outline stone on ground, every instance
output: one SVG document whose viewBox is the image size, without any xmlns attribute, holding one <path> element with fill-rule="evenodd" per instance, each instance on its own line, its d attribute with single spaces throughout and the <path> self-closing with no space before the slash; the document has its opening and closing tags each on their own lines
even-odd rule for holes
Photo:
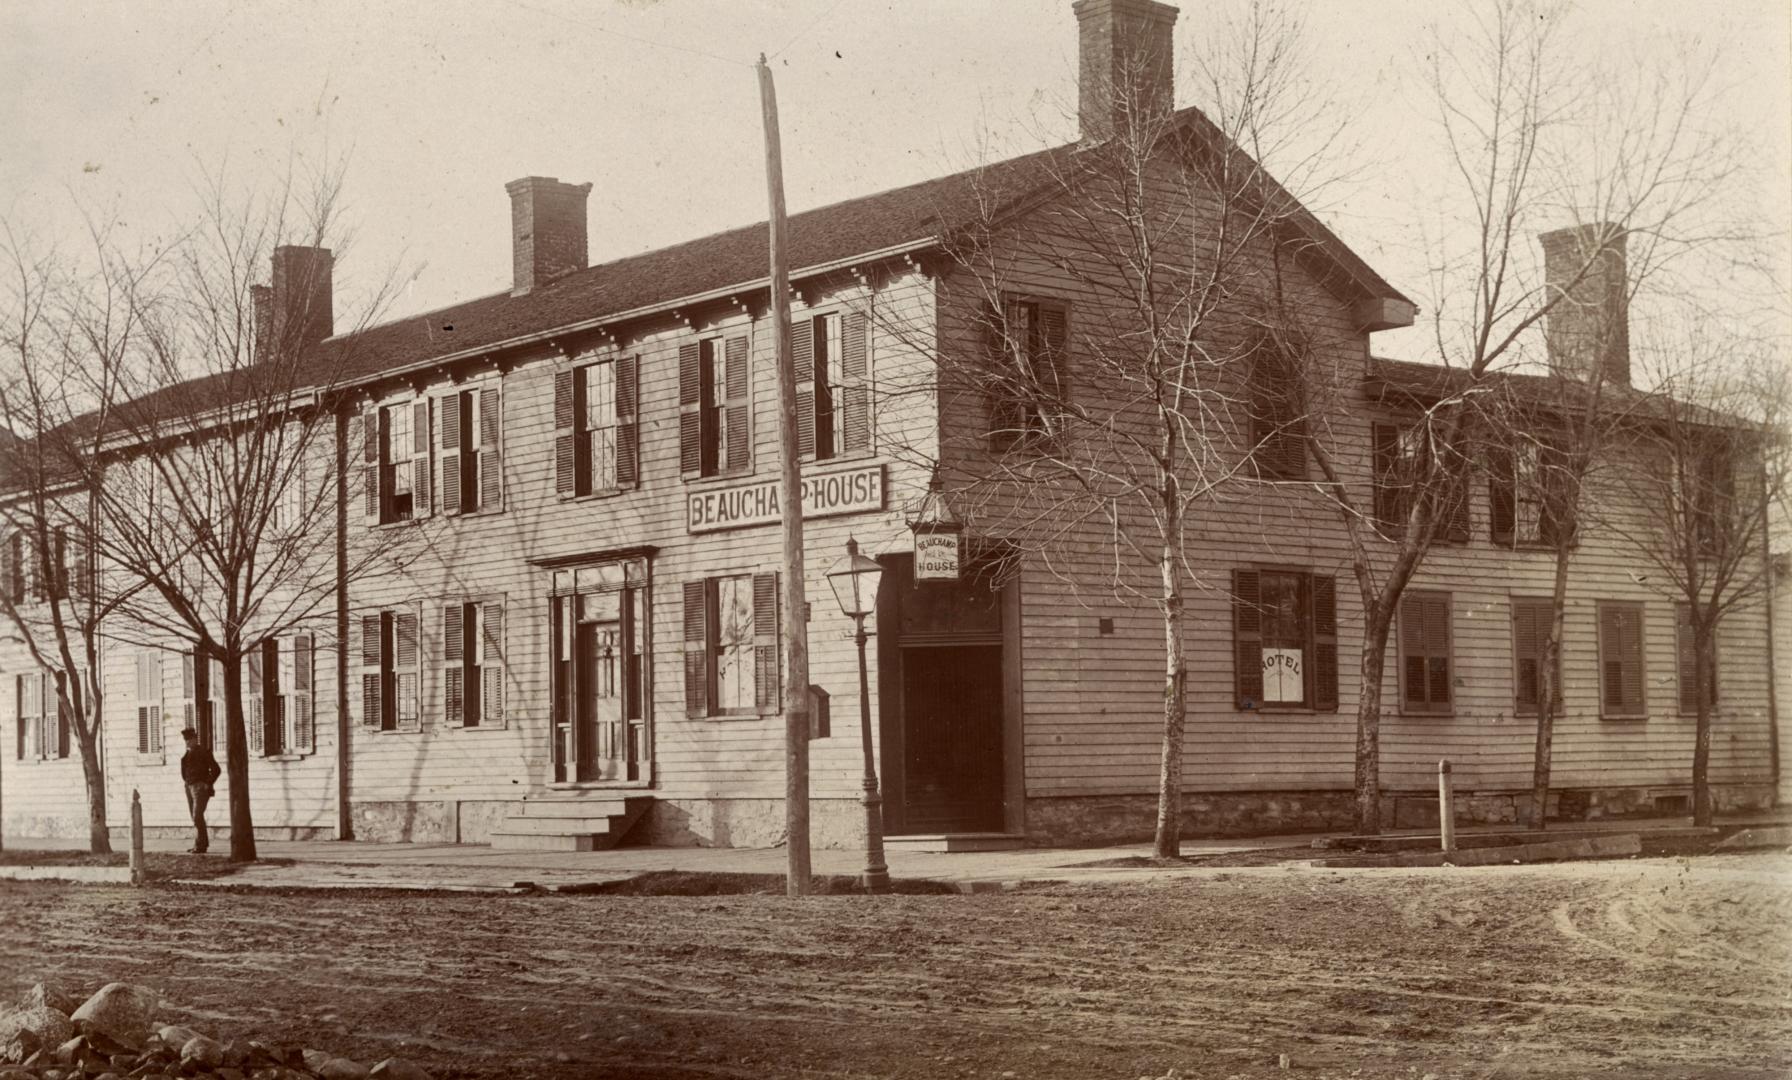
<svg viewBox="0 0 1792 1080">
<path fill-rule="evenodd" d="M 104 1034 L 131 1046 L 142 1046 L 153 1031 L 153 1020 L 159 1001 L 156 991 L 139 985 L 115 982 L 104 986 L 77 1009 L 71 1017 L 83 1032 Z"/>
<path fill-rule="evenodd" d="M 224 1062 L 224 1046 L 215 1040 L 202 1035 L 195 1035 L 182 1045 L 180 1053 L 183 1066 L 190 1064 L 209 1069 L 215 1069 Z"/>
<path fill-rule="evenodd" d="M 26 990 L 21 996 L 18 1003 L 18 1008 L 25 1009 L 43 1006 L 53 1009 L 66 1015 L 78 1008 L 80 1001 L 77 997 L 54 984 L 38 982 Z"/>
<path fill-rule="evenodd" d="M 303 1067 L 307 1070 L 316 1073 L 320 1071 L 323 1065 L 331 1059 L 331 1055 L 314 1049 L 304 1049 L 302 1053 Z"/>
<path fill-rule="evenodd" d="M 60 1011 L 44 1005 L 14 1010 L 0 1016 L 0 1064 L 19 1064 L 42 1048 L 59 1046 L 75 1036 L 78 1032 L 68 1016 Z"/>
<path fill-rule="evenodd" d="M 157 1029 L 156 1034 L 165 1045 L 177 1049 L 183 1047 L 200 1033 L 179 1025 L 165 1025 Z"/>
<path fill-rule="evenodd" d="M 371 1080 L 431 1080 L 430 1074 L 420 1066 L 406 1059 L 399 1057 L 391 1057 L 376 1063 L 369 1073 Z"/>
<path fill-rule="evenodd" d="M 364 1066 L 347 1058 L 331 1057 L 316 1071 L 321 1080 L 369 1080 L 369 1070 Z"/>
</svg>

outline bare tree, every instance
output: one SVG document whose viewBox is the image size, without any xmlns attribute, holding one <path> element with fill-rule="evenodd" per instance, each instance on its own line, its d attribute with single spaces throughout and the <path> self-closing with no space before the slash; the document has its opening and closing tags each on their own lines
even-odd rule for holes
<svg viewBox="0 0 1792 1080">
<path fill-rule="evenodd" d="M 88 808 L 90 850 L 110 852 L 105 781 L 99 746 L 104 704 L 100 662 L 102 624 L 132 590 L 102 591 L 91 562 L 91 497 L 70 465 L 92 428 L 79 420 L 92 409 L 84 375 L 93 347 L 115 349 L 130 336 L 130 308 L 115 287 L 128 291 L 156 266 L 153 257 L 124 272 L 115 265 L 102 270 L 107 287 L 86 299 L 104 301 L 103 318 L 111 322 L 98 343 L 75 331 L 73 278 L 77 261 L 54 250 L 36 251 L 6 222 L 6 286 L 0 298 L 0 344 L 5 345 L 4 378 L 0 380 L 0 419 L 10 434 L 0 442 L 0 518 L 7 528 L 0 540 L 0 613 L 37 670 L 22 675 L 21 703 L 34 705 L 35 748 L 46 756 L 66 756 L 71 733 L 81 761 Z M 93 250 L 103 264 L 113 245 L 110 225 L 90 220 Z"/>
<path fill-rule="evenodd" d="M 1689 57 L 1677 77 L 1645 80 L 1592 68 L 1558 41 L 1559 9 L 1522 0 L 1498 0 L 1480 9 L 1471 33 L 1431 39 L 1429 74 L 1453 190 L 1438 194 L 1449 213 L 1470 225 L 1440 229 L 1434 241 L 1435 377 L 1378 379 L 1385 404 L 1411 418 L 1394 443 L 1378 448 L 1374 502 L 1364 502 L 1352 487 L 1348 465 L 1358 433 L 1342 425 L 1352 387 L 1333 372 L 1305 364 L 1311 451 L 1348 539 L 1363 615 L 1355 770 L 1358 828 L 1368 834 L 1380 829 L 1380 725 L 1387 644 L 1406 589 L 1439 538 L 1464 533 L 1471 465 L 1489 437 L 1488 420 L 1503 375 L 1521 365 L 1534 330 L 1630 239 L 1633 270 L 1658 268 L 1672 256 L 1730 235 L 1711 211 L 1735 168 L 1726 135 L 1711 122 L 1710 65 Z M 1532 237 L 1562 222 L 1592 223 L 1547 279 L 1531 250 Z M 1300 340 L 1287 342 L 1290 355 L 1305 356 Z"/>
<path fill-rule="evenodd" d="M 1694 823 L 1711 825 L 1714 809 L 1708 780 L 1717 685 L 1717 634 L 1723 619 L 1739 609 L 1765 602 L 1770 590 L 1768 550 L 1770 509 L 1787 492 L 1787 422 L 1792 403 L 1792 378 L 1775 348 L 1708 322 L 1692 321 L 1650 351 L 1655 390 L 1623 428 L 1633 452 L 1620 475 L 1631 513 L 1609 515 L 1607 525 L 1647 569 L 1645 583 L 1677 604 L 1678 711 L 1696 716 L 1692 774 Z"/>
<path fill-rule="evenodd" d="M 366 329 L 388 300 L 390 276 L 365 289 L 348 332 L 336 337 L 333 265 L 346 237 L 337 213 L 344 172 L 337 163 L 310 181 L 284 180 L 266 192 L 235 192 L 221 175 L 207 178 L 197 224 L 148 264 L 109 250 L 100 273 L 71 280 L 63 333 L 78 359 L 76 391 L 89 405 L 49 447 L 60 455 L 52 468 L 89 499 L 85 531 L 114 638 L 161 650 L 171 639 L 187 644 L 196 670 L 220 669 L 229 799 L 230 859 L 244 862 L 257 857 L 247 782 L 251 744 L 279 738 L 286 718 L 244 678 L 261 666 L 266 643 L 311 627 L 349 582 L 371 571 L 413 537 L 403 531 L 381 532 L 339 550 L 338 539 L 362 471 L 347 468 L 348 408 L 342 389 L 366 361 Z M 216 721 L 203 694 L 193 720 L 209 730 Z M 261 701 L 260 715 L 245 719 L 245 697 Z M 308 666 L 315 645 L 293 661 Z M 272 285 L 256 282 L 271 264 Z"/>
<path fill-rule="evenodd" d="M 1294 106 L 1301 25 L 1267 7 L 1258 9 L 1201 64 L 1209 111 L 1171 109 L 1166 55 L 1129 55 L 1095 94 L 1111 105 L 1081 143 L 973 171 L 942 212 L 961 224 L 946 243 L 950 263 L 940 278 L 940 340 L 885 313 L 883 326 L 937 357 L 937 380 L 917 389 L 938 399 L 942 417 L 939 452 L 964 510 L 985 533 L 1002 536 L 1010 560 L 1032 559 L 1069 589 L 1085 588 L 1093 566 L 1107 594 L 1155 610 L 1162 632 L 1162 729 L 1154 851 L 1160 858 L 1178 855 L 1185 751 L 1188 597 L 1200 584 L 1189 547 L 1200 507 L 1255 464 L 1235 446 L 1233 431 L 1248 425 L 1236 373 L 1268 343 L 1263 312 L 1272 308 L 1280 259 L 1290 266 L 1324 229 L 1264 167 Z M 1324 141 L 1279 156 L 1289 175 L 1317 173 L 1328 148 Z M 1088 86 L 1082 121 L 1091 126 Z"/>
</svg>

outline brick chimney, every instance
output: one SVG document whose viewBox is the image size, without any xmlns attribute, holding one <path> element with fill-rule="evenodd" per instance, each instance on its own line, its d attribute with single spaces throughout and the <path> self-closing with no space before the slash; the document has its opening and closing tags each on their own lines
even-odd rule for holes
<svg viewBox="0 0 1792 1080">
<path fill-rule="evenodd" d="M 284 245 L 275 248 L 272 257 L 271 289 L 268 296 L 273 342 L 303 347 L 333 335 L 333 253 L 327 248 Z M 257 299 L 256 308 L 259 314 L 263 304 Z"/>
<path fill-rule="evenodd" d="M 1079 117 L 1083 141 L 1096 143 L 1125 128 L 1129 111 L 1139 111 L 1141 119 L 1165 116 L 1174 109 L 1173 28 L 1179 9 L 1153 0 L 1076 0 L 1072 7 L 1079 21 L 1080 62 L 1079 85 Z"/>
<path fill-rule="evenodd" d="M 1598 370 L 1605 380 L 1625 385 L 1631 384 L 1628 348 L 1626 239 L 1621 226 L 1607 222 L 1566 228 L 1539 235 L 1545 258 L 1545 284 L 1551 298 L 1560 297 L 1546 319 L 1546 341 L 1549 364 L 1553 372 L 1587 380 Z"/>
<path fill-rule="evenodd" d="M 505 187 L 511 198 L 514 278 L 512 296 L 522 296 L 558 278 L 588 267 L 586 203 L 592 184 L 565 184 L 556 178 L 531 176 L 509 182 Z"/>
</svg>

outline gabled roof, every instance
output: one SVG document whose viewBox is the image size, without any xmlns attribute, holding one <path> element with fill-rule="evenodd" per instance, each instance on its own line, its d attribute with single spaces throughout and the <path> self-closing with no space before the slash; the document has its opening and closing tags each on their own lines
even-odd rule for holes
<svg viewBox="0 0 1792 1080">
<path fill-rule="evenodd" d="M 684 301 L 762 288 L 769 278 L 768 225 L 762 222 L 573 272 L 517 297 L 504 292 L 332 338 L 311 347 L 315 369 L 330 372 L 332 385 L 354 385 L 430 365 L 490 353 L 527 342 L 673 307 Z M 1074 143 L 792 215 L 788 226 L 792 278 L 865 259 L 933 247 L 955 231 L 1025 207 L 1067 170 L 1083 145 Z M 1265 174 L 1258 174 L 1263 197 L 1296 208 L 1286 221 L 1296 231 L 1304 261 L 1316 263 L 1326 285 L 1366 299 L 1385 299 L 1411 304 Z M 207 376 L 148 395 L 133 404 L 153 416 L 167 406 L 181 413 L 229 404 L 240 374 Z M 1206 141 L 1226 138 L 1198 108 L 1176 112 L 1171 123 Z"/>
</svg>

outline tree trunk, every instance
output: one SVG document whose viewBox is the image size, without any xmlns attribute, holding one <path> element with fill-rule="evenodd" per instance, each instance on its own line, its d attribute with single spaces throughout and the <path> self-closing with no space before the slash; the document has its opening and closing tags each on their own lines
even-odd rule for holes
<svg viewBox="0 0 1792 1080">
<path fill-rule="evenodd" d="M 246 729 L 242 703 L 242 660 L 239 649 L 230 651 L 239 653 L 222 664 L 225 682 L 226 732 L 226 763 L 225 772 L 229 786 L 228 802 L 230 835 L 229 840 L 229 862 L 251 862 L 257 859 L 247 780 L 247 750 Z"/>
<path fill-rule="evenodd" d="M 98 752 L 98 720 L 90 727 L 84 718 L 77 717 L 75 726 L 77 742 L 82 758 L 82 768 L 87 796 L 91 853 L 108 855 L 112 851 L 107 820 L 107 806 L 104 774 Z"/>
<path fill-rule="evenodd" d="M 1186 689 L 1182 619 L 1183 600 L 1173 548 L 1166 544 L 1160 561 L 1165 593 L 1164 605 L 1165 665 L 1163 732 L 1158 813 L 1153 854 L 1161 859 L 1179 856 Z"/>
<path fill-rule="evenodd" d="M 1374 835 L 1380 833 L 1379 792 L 1379 732 L 1380 708 L 1386 647 L 1391 618 L 1371 607 L 1365 617 L 1365 635 L 1360 665 L 1361 682 L 1358 701 L 1354 784 L 1357 809 L 1357 829 L 1361 835 Z"/>
<path fill-rule="evenodd" d="M 1695 628 L 1695 677 L 1699 688 L 1693 766 L 1693 824 L 1699 827 L 1708 827 L 1712 824 L 1713 814 L 1708 778 L 1713 722 L 1711 696 L 1708 689 L 1713 683 L 1712 628 Z"/>
<path fill-rule="evenodd" d="M 1556 552 L 1550 625 L 1544 640 L 1538 675 L 1538 705 L 1529 827 L 1538 831 L 1546 830 L 1547 805 L 1553 761 L 1553 729 L 1555 702 L 1559 693 L 1557 673 L 1565 618 L 1565 604 L 1570 548 L 1567 542 L 1559 540 Z"/>
</svg>

